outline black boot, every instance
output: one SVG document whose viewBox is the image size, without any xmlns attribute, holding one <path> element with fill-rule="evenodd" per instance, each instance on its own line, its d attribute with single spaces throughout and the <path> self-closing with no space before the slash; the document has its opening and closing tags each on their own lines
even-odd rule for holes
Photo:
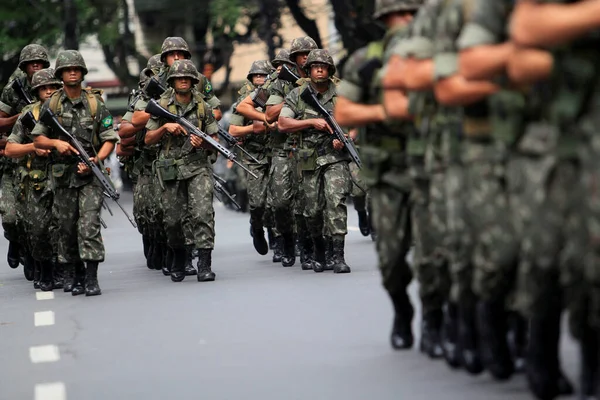
<svg viewBox="0 0 600 400">
<path fill-rule="evenodd" d="M 186 256 L 185 271 L 185 275 L 188 276 L 193 276 L 197 275 L 197 271 L 196 270 L 193 266 L 193 249 L 189 248 L 191 249 L 186 249 Z"/>
<path fill-rule="evenodd" d="M 163 268 L 164 252 L 164 245 L 160 243 L 156 242 L 154 242 L 153 250 L 151 254 L 151 258 L 152 258 L 151 264 L 154 270 L 160 270 Z"/>
<path fill-rule="evenodd" d="M 10 241 L 7 256 L 7 261 L 9 266 L 14 269 L 18 267 L 19 266 L 20 258 L 20 246 L 18 242 L 14 241 Z"/>
<path fill-rule="evenodd" d="M 270 246 L 273 251 L 273 257 L 272 259 L 273 263 L 278 263 L 282 262 L 283 256 L 283 251 L 284 241 L 283 236 L 279 236 L 272 239 L 272 244 L 271 242 Z"/>
<path fill-rule="evenodd" d="M 205 282 L 214 281 L 216 277 L 215 273 L 211 270 L 212 260 L 212 249 L 199 249 L 198 252 L 199 252 L 198 265 L 197 263 L 198 271 L 197 280 L 200 282 Z"/>
<path fill-rule="evenodd" d="M 143 252 L 146 259 L 148 259 L 149 256 L 150 244 L 151 239 L 149 235 L 142 235 L 143 247 Z"/>
<path fill-rule="evenodd" d="M 442 327 L 443 313 L 441 309 L 426 312 L 422 317 L 420 351 L 433 359 L 441 358 L 444 354 L 441 342 L 441 331 Z"/>
<path fill-rule="evenodd" d="M 75 268 L 74 264 L 70 263 L 66 264 L 60 264 L 63 270 L 63 282 L 64 280 L 63 291 L 66 292 L 71 292 L 73 288 L 74 282 L 75 272 Z"/>
<path fill-rule="evenodd" d="M 468 373 L 475 375 L 479 374 L 484 371 L 479 352 L 477 328 L 476 327 L 476 302 L 474 298 L 470 298 L 459 301 L 458 310 L 458 341 L 459 353 L 461 364 Z"/>
<path fill-rule="evenodd" d="M 25 278 L 29 281 L 30 281 L 34 280 L 35 274 L 35 262 L 33 258 L 30 254 L 25 254 L 22 259 L 23 263 L 23 271 Z"/>
<path fill-rule="evenodd" d="M 392 298 L 395 313 L 392 331 L 390 337 L 390 342 L 393 349 L 398 350 L 403 350 L 412 348 L 414 340 L 412 329 L 412 321 L 414 314 L 414 310 L 407 293 L 405 292 L 396 296 L 396 298 Z"/>
<path fill-rule="evenodd" d="M 148 269 L 154 269 L 154 263 L 153 265 L 154 259 L 154 248 L 155 244 L 154 240 L 151 240 L 148 244 L 148 250 L 146 258 L 146 265 Z"/>
<path fill-rule="evenodd" d="M 85 293 L 84 282 L 85 282 L 86 272 L 85 264 L 81 261 L 75 262 L 75 271 L 72 290 L 71 293 L 74 296 L 80 295 Z"/>
<path fill-rule="evenodd" d="M 344 249 L 345 245 L 345 237 L 342 235 L 337 235 L 331 238 L 332 246 L 332 250 L 334 262 L 333 269 L 334 273 L 339 274 L 346 273 L 350 273 L 351 271 L 350 267 L 346 264 L 345 259 Z"/>
<path fill-rule="evenodd" d="M 173 250 L 165 245 L 164 255 L 162 267 L 162 271 L 163 275 L 168 276 L 170 276 L 171 272 L 171 269 L 174 262 L 174 254 Z"/>
<path fill-rule="evenodd" d="M 265 238 L 264 233 L 264 229 L 261 227 L 252 227 L 252 232 L 253 244 L 255 249 L 260 255 L 264 255 L 268 254 L 269 249 L 268 244 Z"/>
<path fill-rule="evenodd" d="M 598 333 L 586 322 L 584 325 L 580 342 L 580 351 L 581 369 L 580 373 L 581 385 L 581 394 L 582 399 L 595 399 L 598 394 L 597 388 L 599 375 L 598 370 L 599 364 L 598 359 L 599 353 Z"/>
<path fill-rule="evenodd" d="M 333 241 L 331 237 L 325 237 L 325 242 L 326 246 L 325 251 L 325 270 L 333 270 L 334 268 L 335 262 L 335 258 L 333 248 Z"/>
<path fill-rule="evenodd" d="M 173 282 L 180 282 L 184 280 L 186 275 L 185 273 L 185 269 L 187 258 L 188 253 L 185 248 L 177 248 L 173 250 L 174 260 L 171 269 L 170 275 Z"/>
<path fill-rule="evenodd" d="M 53 264 L 49 261 L 33 261 L 37 264 L 39 264 L 41 272 L 40 281 L 39 285 L 42 291 L 53 291 Z"/>
<path fill-rule="evenodd" d="M 479 336 L 479 342 L 482 362 L 486 370 L 497 380 L 506 380 L 510 378 L 514 372 L 514 367 L 507 340 L 507 322 L 508 314 L 506 313 L 503 301 L 482 301 L 478 301 L 477 310 L 477 325 Z"/>
<path fill-rule="evenodd" d="M 358 219 L 359 227 L 361 234 L 365 237 L 369 235 L 371 231 L 368 216 L 366 210 L 362 210 L 364 211 L 358 211 Z"/>
<path fill-rule="evenodd" d="M 443 329 L 443 345 L 444 357 L 448 365 L 452 368 L 456 368 L 460 367 L 460 361 L 458 347 L 458 306 L 454 303 L 448 302 L 445 307 Z"/>
<path fill-rule="evenodd" d="M 40 285 L 41 275 L 42 274 L 41 269 L 41 264 L 37 262 L 33 262 L 33 285 L 34 289 L 40 289 Z"/>
<path fill-rule="evenodd" d="M 314 259 L 312 264 L 312 268 L 314 272 L 322 272 L 325 270 L 326 258 L 325 260 L 326 244 L 326 239 L 322 236 L 313 237 L 314 255 Z"/>
<path fill-rule="evenodd" d="M 88 261 L 86 264 L 85 287 L 85 296 L 94 296 L 101 295 L 101 290 L 99 286 L 97 274 L 99 262 L 95 261 Z"/>
<path fill-rule="evenodd" d="M 515 372 L 524 372 L 525 368 L 525 363 L 528 332 L 528 324 L 526 319 L 517 312 L 510 312 L 508 319 L 509 332 L 508 339 L 510 349 L 513 361 Z"/>
<path fill-rule="evenodd" d="M 54 270 L 53 277 L 53 288 L 56 289 L 63 289 L 64 287 L 64 266 L 60 264 L 49 261 L 53 266 L 53 272 Z"/>
<path fill-rule="evenodd" d="M 285 234 L 280 237 L 280 244 L 282 247 L 282 257 L 281 261 L 283 267 L 292 267 L 295 263 L 296 258 L 295 253 L 295 243 L 294 236 L 291 232 Z"/>
<path fill-rule="evenodd" d="M 314 246 L 313 241 L 311 237 L 306 235 L 300 239 L 301 247 L 301 252 L 300 256 L 301 266 L 302 270 L 310 270 L 313 268 L 314 258 Z"/>
</svg>

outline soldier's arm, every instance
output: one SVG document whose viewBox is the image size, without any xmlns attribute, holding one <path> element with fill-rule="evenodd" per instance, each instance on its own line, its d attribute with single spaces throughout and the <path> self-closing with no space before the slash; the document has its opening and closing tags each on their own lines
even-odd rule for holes
<svg viewBox="0 0 600 400">
<path fill-rule="evenodd" d="M 3 111 L 0 111 L 0 133 L 6 133 L 11 131 L 16 122 L 20 115 L 21 114 L 12 115 L 14 116 L 9 116 L 9 114 Z"/>
<path fill-rule="evenodd" d="M 33 143 L 23 144 L 24 130 L 23 126 L 20 119 L 14 125 L 11 135 L 8 137 L 5 150 L 5 156 L 12 158 L 19 158 L 27 155 L 36 151 Z"/>
<path fill-rule="evenodd" d="M 411 120 L 412 116 L 409 109 L 409 101 L 408 97 L 404 91 L 400 90 L 385 90 L 383 96 L 383 106 L 388 117 L 392 119 L 403 120 Z"/>
<path fill-rule="evenodd" d="M 111 114 L 102 102 L 99 108 L 97 117 L 100 122 L 98 126 L 100 131 L 98 133 L 99 138 L 102 145 L 95 158 L 104 161 L 113 151 L 117 142 L 119 141 L 119 137 L 117 133 L 113 128 L 113 119 Z"/>
<path fill-rule="evenodd" d="M 253 102 L 252 101 L 251 95 L 248 95 L 239 103 L 235 109 L 241 115 L 249 120 L 264 121 L 265 114 L 256 110 Z"/>
<path fill-rule="evenodd" d="M 356 103 L 347 98 L 342 96 L 338 96 L 334 112 L 334 117 L 339 124 L 346 127 L 361 126 L 371 123 L 383 122 L 387 118 L 386 113 L 382 104 L 376 104 L 372 105 Z"/>
<path fill-rule="evenodd" d="M 167 123 L 161 126 L 155 118 L 150 118 L 146 125 L 146 129 L 147 131 L 144 138 L 144 143 L 147 145 L 152 145 L 158 143 L 167 132 Z"/>
<path fill-rule="evenodd" d="M 234 112 L 230 119 L 229 132 L 232 136 L 237 137 L 248 135 L 253 133 L 253 124 L 248 125 L 246 124 L 243 116 L 239 112 Z"/>
<path fill-rule="evenodd" d="M 133 118 L 134 113 L 128 112 L 123 116 L 118 132 L 118 134 L 121 139 L 125 139 L 127 138 L 134 137 L 137 132 L 143 129 L 143 125 L 141 128 L 136 127 L 131 121 Z"/>
<path fill-rule="evenodd" d="M 267 122 L 270 123 L 276 122 L 278 118 L 283 107 L 284 103 L 282 101 L 282 103 L 275 105 L 267 105 L 266 108 L 266 112 L 265 114 Z"/>
<path fill-rule="evenodd" d="M 503 43 L 490 45 L 482 45 L 466 49 L 460 52 L 460 73 L 465 79 L 472 80 L 489 80 L 505 71 L 510 55 L 514 49 L 512 41 Z"/>
<path fill-rule="evenodd" d="M 507 69 L 511 81 L 517 84 L 529 84 L 541 81 L 549 78 L 552 72 L 553 64 L 553 58 L 550 52 L 538 49 L 533 49 L 519 48 L 514 50 L 510 58 Z"/>
<path fill-rule="evenodd" d="M 517 4 L 511 20 L 511 39 L 521 46 L 530 47 L 547 47 L 560 45 L 578 38 L 600 27 L 600 0 L 590 0 L 567 4 L 539 4 L 530 0 L 522 1 Z"/>
</svg>

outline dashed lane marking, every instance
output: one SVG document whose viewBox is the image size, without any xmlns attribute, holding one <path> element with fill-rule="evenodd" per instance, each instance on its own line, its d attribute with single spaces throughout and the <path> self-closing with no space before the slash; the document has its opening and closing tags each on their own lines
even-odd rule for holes
<svg viewBox="0 0 600 400">
<path fill-rule="evenodd" d="M 66 400 L 66 389 L 64 383 L 60 382 L 56 382 L 52 383 L 36 384 L 35 387 L 35 393 L 34 400 Z"/>
<path fill-rule="evenodd" d="M 50 291 L 51 292 L 36 292 L 36 299 L 39 300 L 49 300 L 54 299 L 54 293 Z"/>
<path fill-rule="evenodd" d="M 40 363 L 55 362 L 60 360 L 60 355 L 58 347 L 54 345 L 45 345 L 43 346 L 36 346 L 30 347 L 29 351 L 30 355 L 31 362 L 35 364 Z"/>
<path fill-rule="evenodd" d="M 34 324 L 36 327 L 45 326 L 50 326 L 55 324 L 55 316 L 53 311 L 44 311 L 40 312 L 35 312 L 34 315 Z"/>
</svg>

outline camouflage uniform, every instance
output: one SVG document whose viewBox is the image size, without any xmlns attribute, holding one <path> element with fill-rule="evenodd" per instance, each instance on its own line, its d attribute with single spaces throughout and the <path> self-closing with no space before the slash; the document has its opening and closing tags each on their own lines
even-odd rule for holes
<svg viewBox="0 0 600 400">
<path fill-rule="evenodd" d="M 332 137 L 329 133 L 312 129 L 301 131 L 301 145 L 298 151 L 299 166 L 302 171 L 302 185 L 306 202 L 304 213 L 315 245 L 315 262 L 312 269 L 320 273 L 325 267 L 325 242 L 323 236 L 330 237 L 333 244 L 333 251 L 331 255 L 334 272 L 350 272 L 350 268 L 344 262 L 344 242 L 347 231 L 347 217 L 346 198 L 350 193 L 352 183 L 348 164 L 349 160 L 346 150 L 334 150 L 332 143 Z M 307 79 L 301 86 L 292 90 L 286 98 L 280 117 L 305 120 L 322 117 L 318 111 L 306 104 L 299 96 L 313 83 Z M 325 50 L 311 50 L 305 67 L 308 71 L 311 64 L 316 62 L 328 64 L 330 77 L 335 73 L 335 67 L 331 58 Z M 318 96 L 319 102 L 329 111 L 333 110 L 337 94 L 335 84 L 330 79 L 328 90 Z"/>
<path fill-rule="evenodd" d="M 212 164 L 216 159 L 214 152 L 203 148 L 197 149 L 192 146 L 188 136 L 180 135 L 173 135 L 166 133 L 160 141 L 159 159 L 155 161 L 155 170 L 163 188 L 161 198 L 167 245 L 173 249 L 175 260 L 171 272 L 172 280 L 178 282 L 185 278 L 186 247 L 193 247 L 199 250 L 198 273 L 198 280 L 214 280 L 214 274 L 211 270 L 211 254 L 214 247 L 214 221 Z M 192 89 L 192 101 L 188 104 L 178 104 L 173 90 L 162 95 L 160 104 L 171 112 L 184 117 L 207 134 L 212 135 L 217 133 L 218 129 L 210 108 L 197 91 Z M 190 77 L 196 85 L 198 79 L 198 72 L 190 60 L 180 60 L 173 64 L 167 77 L 169 83 L 176 77 Z M 147 132 L 155 130 L 168 122 L 153 116 L 146 125 Z"/>
</svg>

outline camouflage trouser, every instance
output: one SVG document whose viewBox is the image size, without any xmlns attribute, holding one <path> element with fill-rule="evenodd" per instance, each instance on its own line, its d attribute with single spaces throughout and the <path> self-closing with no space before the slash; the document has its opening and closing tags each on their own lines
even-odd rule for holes
<svg viewBox="0 0 600 400">
<path fill-rule="evenodd" d="M 318 167 L 315 171 L 303 171 L 303 184 L 306 204 L 304 212 L 310 232 L 313 237 L 324 236 L 347 235 L 347 213 L 346 200 L 351 190 L 351 180 L 348 162 L 343 161 Z"/>
<path fill-rule="evenodd" d="M 133 211 L 135 220 L 138 226 L 139 232 L 143 235 L 152 235 L 152 232 L 154 220 L 154 209 L 158 206 L 157 201 L 158 200 L 154 195 L 155 189 L 154 176 L 150 174 L 140 174 L 137 183 L 135 184 L 133 193 L 134 199 L 134 207 Z"/>
<path fill-rule="evenodd" d="M 19 234 L 17 206 L 17 188 L 15 185 L 15 178 L 14 171 L 4 171 L 1 180 L 1 185 L 2 193 L 0 199 L 0 214 L 2 218 L 2 224 L 4 231 L 4 235 L 7 240 L 17 242 L 19 241 Z"/>
<path fill-rule="evenodd" d="M 272 222 L 272 218 L 267 217 L 267 191 L 269 179 L 269 164 L 265 163 L 266 164 L 248 164 L 248 168 L 258 177 L 256 178 L 249 174 L 246 175 L 247 182 L 251 224 L 254 226 L 273 226 L 268 222 Z"/>
<path fill-rule="evenodd" d="M 32 257 L 37 261 L 47 261 L 51 260 L 56 243 L 55 226 L 52 215 L 54 195 L 49 185 L 49 181 L 47 181 L 46 186 L 37 190 L 30 188 L 27 192 L 27 197 L 26 208 L 28 216 L 27 232 L 29 245 Z"/>
<path fill-rule="evenodd" d="M 367 189 L 365 184 L 360 173 L 360 170 L 355 162 L 350 162 L 349 165 L 352 181 L 352 188 L 351 195 L 355 210 L 359 212 L 362 211 L 366 211 L 367 203 Z"/>
<path fill-rule="evenodd" d="M 275 222 L 275 226 L 280 234 L 288 234 L 293 232 L 294 224 L 293 206 L 295 197 L 297 190 L 297 168 L 295 159 L 284 155 L 277 155 L 272 158 L 267 195 L 267 202 L 274 215 Z"/>
<path fill-rule="evenodd" d="M 77 188 L 61 187 L 55 189 L 52 213 L 55 219 L 57 228 L 57 250 L 59 263 L 73 263 L 79 261 L 104 261 L 105 251 L 101 233 L 100 215 L 103 198 L 102 189 L 93 182 Z"/>
<path fill-rule="evenodd" d="M 214 249 L 214 233 L 213 182 L 212 169 L 208 167 L 203 167 L 198 174 L 188 179 L 164 182 L 165 189 L 162 193 L 161 199 L 167 244 L 172 248 L 181 248 L 192 245 L 199 249 Z"/>
</svg>

